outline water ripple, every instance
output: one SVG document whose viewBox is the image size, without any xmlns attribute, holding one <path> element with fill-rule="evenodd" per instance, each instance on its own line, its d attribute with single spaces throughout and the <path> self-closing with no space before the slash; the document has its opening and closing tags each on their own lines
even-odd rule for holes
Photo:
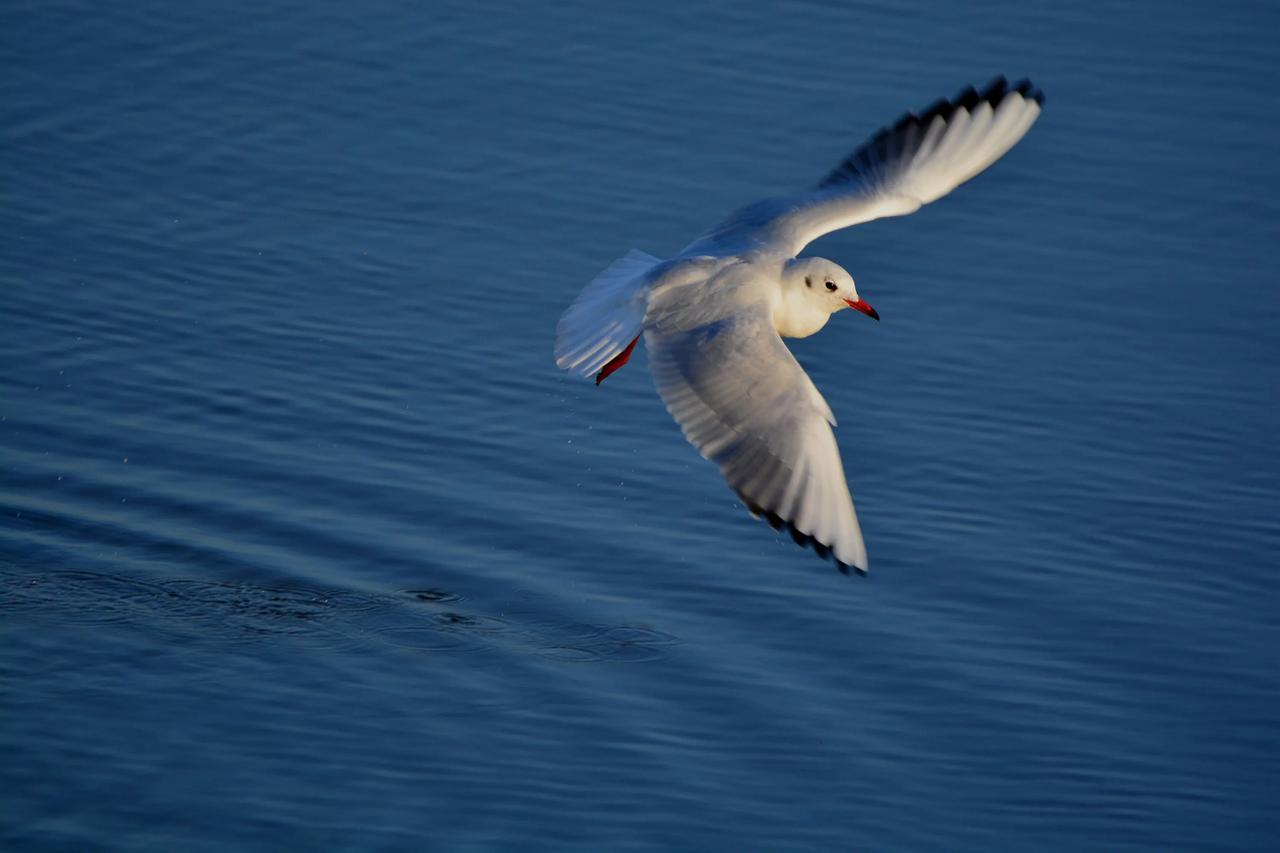
<svg viewBox="0 0 1280 853">
<path fill-rule="evenodd" d="M 213 644 L 263 641 L 278 637 L 322 648 L 347 648 L 361 644 L 380 644 L 431 652 L 462 652 L 486 650 L 574 663 L 647 662 L 663 659 L 679 641 L 673 636 L 646 626 L 559 622 L 516 612 L 493 615 L 460 608 L 462 595 L 437 588 L 382 594 L 298 586 L 274 586 L 181 579 L 145 581 L 108 573 L 87 571 L 25 572 L 0 570 L 0 618 L 30 620 L 66 626 L 128 623 Z"/>
</svg>

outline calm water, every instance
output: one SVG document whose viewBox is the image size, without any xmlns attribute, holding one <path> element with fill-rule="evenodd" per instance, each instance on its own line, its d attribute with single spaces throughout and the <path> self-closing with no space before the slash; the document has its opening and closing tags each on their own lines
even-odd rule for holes
<svg viewBox="0 0 1280 853">
<path fill-rule="evenodd" d="M 521 4 L 97 4 L 62 2 L 9 7 L 0 38 L 0 844 L 5 850 L 1262 849 L 1277 845 L 1280 774 L 1280 193 L 1278 9 L 1275 5 L 931 4 L 648 5 L 628 12 L 565 4 L 534 13 Z M 1031 76 L 1049 95 L 1042 121 L 993 171 L 919 214 L 830 236 L 811 249 L 848 266 L 885 322 L 840 321 L 794 348 L 830 402 L 873 561 L 871 577 L 848 579 L 750 519 L 665 415 L 640 357 L 600 389 L 562 377 L 550 358 L 555 319 L 588 278 L 628 248 L 672 254 L 734 205 L 816 180 L 880 123 L 997 72 Z"/>
</svg>

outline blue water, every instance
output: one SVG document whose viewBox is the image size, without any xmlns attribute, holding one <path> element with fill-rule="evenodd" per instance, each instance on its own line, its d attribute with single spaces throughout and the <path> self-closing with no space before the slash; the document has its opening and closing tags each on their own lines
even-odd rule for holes
<svg viewBox="0 0 1280 853">
<path fill-rule="evenodd" d="M 587 4 L 266 3 L 12 4 L 0 29 L 0 839 L 3 850 L 1274 849 L 1280 829 L 1280 332 L 1280 58 L 1275 4 L 650 4 L 628 10 Z M 642 353 L 600 389 L 561 376 L 550 356 L 556 318 L 593 273 L 632 247 L 670 255 L 735 205 L 813 182 L 880 124 L 996 73 L 1031 76 L 1049 97 L 1028 138 L 992 170 L 921 213 L 832 235 L 809 248 L 848 267 L 884 322 L 847 315 L 793 348 L 830 403 L 872 560 L 869 578 L 847 578 L 750 518 L 677 431 L 652 389 Z"/>
</svg>

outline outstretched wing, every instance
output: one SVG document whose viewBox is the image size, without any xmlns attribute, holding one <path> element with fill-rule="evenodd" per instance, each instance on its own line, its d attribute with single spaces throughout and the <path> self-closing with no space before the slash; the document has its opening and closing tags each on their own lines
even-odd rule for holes
<svg viewBox="0 0 1280 853">
<path fill-rule="evenodd" d="M 763 247 L 793 257 L 808 243 L 829 232 L 879 218 L 909 214 L 944 195 L 992 165 L 1023 137 L 1040 113 L 1045 96 L 1026 79 L 1011 87 L 1001 76 L 980 92 L 968 87 L 951 100 L 941 99 L 919 115 L 910 112 L 893 125 L 882 129 L 851 154 L 811 191 L 756 203 L 739 210 L 684 250 L 687 255 L 739 253 Z"/>
<path fill-rule="evenodd" d="M 765 517 L 776 530 L 786 526 L 799 544 L 812 544 L 821 556 L 833 555 L 841 569 L 867 570 L 866 552 L 832 429 L 834 419 L 824 399 L 774 330 L 763 287 L 750 284 L 725 288 L 714 281 L 700 286 L 698 299 L 690 299 L 684 288 L 658 289 L 651 297 L 644 338 L 659 395 L 689 441 L 718 468 L 752 514 Z"/>
</svg>

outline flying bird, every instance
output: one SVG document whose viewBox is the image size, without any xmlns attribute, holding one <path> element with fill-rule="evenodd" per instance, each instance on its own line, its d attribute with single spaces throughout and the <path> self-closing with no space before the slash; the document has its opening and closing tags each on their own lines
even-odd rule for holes
<svg viewBox="0 0 1280 853">
<path fill-rule="evenodd" d="M 676 256 L 665 261 L 635 249 L 611 264 L 584 288 L 559 321 L 555 349 L 556 365 L 573 374 L 594 379 L 597 385 L 626 363 L 643 336 L 656 389 L 689 442 L 714 464 L 748 510 L 824 557 L 831 556 L 842 571 L 867 572 L 867 554 L 832 428 L 837 421 L 821 394 L 781 339 L 806 337 L 820 331 L 833 313 L 849 308 L 878 321 L 878 313 L 860 296 L 850 273 L 829 259 L 797 256 L 807 244 L 827 233 L 880 218 L 910 214 L 988 168 L 1024 136 L 1041 112 L 1045 96 L 1026 79 L 1011 85 L 1001 76 L 979 92 L 971 87 L 878 131 L 810 190 L 751 203 L 702 235 Z"/>
</svg>

